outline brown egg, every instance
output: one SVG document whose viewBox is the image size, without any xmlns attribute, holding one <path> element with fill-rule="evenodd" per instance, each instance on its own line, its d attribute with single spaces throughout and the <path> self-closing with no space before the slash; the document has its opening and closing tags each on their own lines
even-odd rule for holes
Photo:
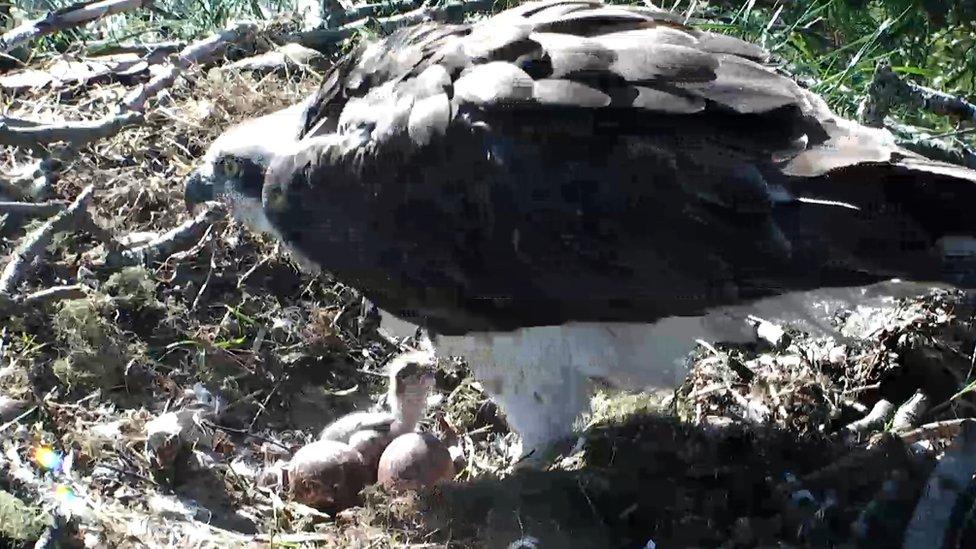
<svg viewBox="0 0 976 549">
<path fill-rule="evenodd" d="M 377 475 L 379 484 L 389 487 L 416 489 L 452 479 L 456 472 L 449 452 L 443 443 L 433 435 L 426 433 L 408 433 L 398 437 L 387 446 L 380 458 Z"/>
<path fill-rule="evenodd" d="M 288 492 L 293 500 L 332 514 L 360 503 L 359 493 L 369 482 L 371 476 L 365 465 L 361 454 L 348 444 L 329 440 L 320 440 L 302 447 L 293 457 L 288 467 Z"/>
</svg>

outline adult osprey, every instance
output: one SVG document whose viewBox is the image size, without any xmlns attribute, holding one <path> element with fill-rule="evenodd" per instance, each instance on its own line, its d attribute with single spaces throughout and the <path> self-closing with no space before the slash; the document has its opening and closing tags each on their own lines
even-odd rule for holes
<svg viewBox="0 0 976 549">
<path fill-rule="evenodd" d="M 780 318 L 812 314 L 825 295 L 841 305 L 862 297 L 862 286 L 894 278 L 972 285 L 974 271 L 950 261 L 955 236 L 971 237 L 976 229 L 976 172 L 923 158 L 896 146 L 890 134 L 837 117 L 820 98 L 761 64 L 765 52 L 751 43 L 687 27 L 674 15 L 651 7 L 609 6 L 595 0 L 557 0 L 524 4 L 473 24 L 428 23 L 401 30 L 350 53 L 331 70 L 321 88 L 303 104 L 238 126 L 218 139 L 186 186 L 188 202 L 224 198 L 242 219 L 277 236 L 308 263 L 328 270 L 392 314 L 430 329 L 441 351 L 465 353 L 475 373 L 521 436 L 526 453 L 570 433 L 573 419 L 587 407 L 591 381 L 629 390 L 672 385 L 684 375 L 675 364 L 697 337 L 736 339 L 752 335 L 739 319 L 749 312 Z"/>
</svg>

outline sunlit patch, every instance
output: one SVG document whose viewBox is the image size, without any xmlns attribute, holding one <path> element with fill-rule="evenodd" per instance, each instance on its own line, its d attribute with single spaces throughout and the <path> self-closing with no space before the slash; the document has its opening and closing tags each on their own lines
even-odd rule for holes
<svg viewBox="0 0 976 549">
<path fill-rule="evenodd" d="M 33 460 L 41 467 L 48 470 L 58 470 L 62 467 L 63 459 L 61 453 L 47 446 L 34 447 L 33 454 Z"/>
</svg>

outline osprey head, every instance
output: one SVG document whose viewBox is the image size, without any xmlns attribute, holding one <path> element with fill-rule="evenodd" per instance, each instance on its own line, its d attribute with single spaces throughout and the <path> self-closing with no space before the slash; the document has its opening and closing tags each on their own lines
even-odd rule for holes
<svg viewBox="0 0 976 549">
<path fill-rule="evenodd" d="M 228 207 L 234 217 L 258 232 L 271 232 L 271 227 L 263 211 L 261 200 L 266 172 L 274 159 L 290 150 L 297 142 L 304 120 L 304 115 L 308 100 L 299 104 L 235 125 L 223 133 L 212 143 L 201 162 L 185 181 L 184 197 L 189 210 L 208 201 L 221 201 Z"/>
<path fill-rule="evenodd" d="M 435 354 L 430 350 L 423 349 L 405 352 L 392 360 L 389 366 L 391 378 L 390 388 L 391 392 L 397 399 L 412 398 L 421 400 L 425 398 L 428 390 L 434 385 L 437 362 Z"/>
</svg>

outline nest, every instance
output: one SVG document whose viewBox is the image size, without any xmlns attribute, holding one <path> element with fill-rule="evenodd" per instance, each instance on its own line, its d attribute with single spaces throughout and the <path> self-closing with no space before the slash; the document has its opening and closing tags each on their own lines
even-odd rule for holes
<svg viewBox="0 0 976 549">
<path fill-rule="evenodd" d="M 0 170 L 23 191 L 18 200 L 49 204 L 46 215 L 7 213 L 1 227 L 3 253 L 9 256 L 40 233 L 29 260 L 11 280 L 3 307 L 11 314 L 0 335 L 0 538 L 20 543 L 48 535 L 100 547 L 185 545 L 223 547 L 281 543 L 365 546 L 414 543 L 450 546 L 644 546 L 650 540 L 665 546 L 859 543 L 877 546 L 900 539 L 928 474 L 973 407 L 972 392 L 954 390 L 971 380 L 972 312 L 966 296 L 939 292 L 878 310 L 839 311 L 838 321 L 852 337 L 845 342 L 812 338 L 787 326 L 777 327 L 787 336 L 767 345 L 735 346 L 706 341 L 691 359 L 688 379 L 674 394 L 597 395 L 580 437 L 549 471 L 522 473 L 509 468 L 514 436 L 463 362 L 444 360 L 423 428 L 451 441 L 462 461 L 456 484 L 395 496 L 367 487 L 364 505 L 331 516 L 287 500 L 261 476 L 308 441 L 326 423 L 344 413 L 379 403 L 385 390 L 380 367 L 403 345 L 377 331 L 361 295 L 324 274 L 310 275 L 268 241 L 218 214 L 194 217 L 183 205 L 182 180 L 213 140 L 231 124 L 293 104 L 316 88 L 321 74 L 311 67 L 290 65 L 269 72 L 226 63 L 270 48 L 258 38 L 212 62 L 185 67 L 125 128 L 82 144 L 0 148 Z M 165 73 L 147 66 L 143 73 L 114 73 L 0 95 L 5 115 L 51 125 L 110 119 L 132 90 Z M 193 441 L 183 446 L 146 435 L 171 419 L 175 435 Z M 56 228 L 44 228 L 50 212 L 68 212 Z M 878 409 L 881 420 L 863 421 Z"/>
</svg>

